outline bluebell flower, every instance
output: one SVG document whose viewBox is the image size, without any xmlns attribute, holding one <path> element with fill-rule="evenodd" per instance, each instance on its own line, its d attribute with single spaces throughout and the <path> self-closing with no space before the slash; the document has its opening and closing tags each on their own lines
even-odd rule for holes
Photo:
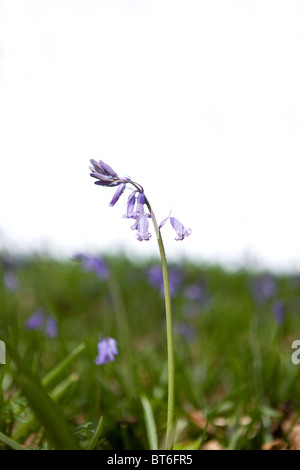
<svg viewBox="0 0 300 470">
<path fill-rule="evenodd" d="M 275 320 L 279 325 L 283 323 L 284 321 L 286 309 L 285 303 L 284 302 L 280 300 L 276 300 L 273 304 L 272 306 L 272 310 L 273 316 Z"/>
<path fill-rule="evenodd" d="M 117 173 L 107 164 L 100 160 L 99 163 L 99 167 L 102 171 L 105 175 L 106 174 L 111 177 L 116 178 L 118 177 Z"/>
<path fill-rule="evenodd" d="M 136 191 L 134 191 L 129 195 L 127 205 L 127 211 L 125 216 L 124 214 L 124 217 L 129 218 L 136 218 L 135 214 L 135 210 L 136 196 Z"/>
<path fill-rule="evenodd" d="M 2 264 L 4 269 L 4 282 L 7 289 L 11 291 L 16 291 L 17 288 L 19 283 L 18 281 L 18 277 L 16 272 L 16 268 L 22 264 L 23 264 L 21 260 L 10 256 L 5 254 L 1 255 L 0 256 L 0 264 Z"/>
<path fill-rule="evenodd" d="M 25 327 L 29 330 L 42 330 L 45 322 L 46 315 L 44 311 L 42 310 L 36 310 L 25 322 Z"/>
<path fill-rule="evenodd" d="M 121 183 L 118 187 L 118 188 L 115 193 L 110 203 L 110 206 L 114 206 L 117 201 L 118 201 L 120 197 L 123 193 L 125 189 L 126 185 L 125 183 Z"/>
<path fill-rule="evenodd" d="M 163 227 L 168 220 L 170 220 L 170 223 L 173 228 L 176 232 L 178 236 L 174 239 L 178 241 L 182 240 L 190 235 L 192 231 L 190 228 L 186 229 L 178 219 L 168 216 L 170 217 L 167 217 L 160 223 L 159 228 Z"/>
<path fill-rule="evenodd" d="M 111 167 L 100 160 L 99 163 L 92 159 L 90 161 L 92 165 L 90 168 L 91 172 L 91 176 L 98 179 L 98 180 L 99 181 L 94 184 L 99 184 L 105 186 L 111 186 L 118 185 L 118 176 L 117 174 Z"/>
<path fill-rule="evenodd" d="M 204 295 L 204 289 L 201 285 L 197 284 L 189 284 L 191 285 L 187 285 L 184 291 L 185 295 L 186 298 L 190 300 L 202 300 Z"/>
<path fill-rule="evenodd" d="M 97 161 L 93 159 L 90 160 L 91 166 L 89 167 L 91 171 L 90 176 L 97 180 L 94 184 L 106 187 L 118 187 L 110 203 L 110 206 L 114 206 L 125 190 L 127 185 L 131 185 L 134 189 L 132 194 L 129 196 L 127 204 L 127 214 L 123 217 L 136 219 L 135 223 L 131 228 L 137 231 L 137 240 L 142 241 L 146 241 L 150 239 L 151 235 L 149 231 L 149 223 L 148 218 L 151 218 L 151 214 L 145 212 L 145 204 L 151 213 L 151 208 L 145 196 L 144 191 L 141 185 L 133 181 L 127 177 L 121 177 L 108 165 L 101 160 Z M 159 229 L 169 220 L 177 235 L 176 240 L 182 240 L 191 234 L 191 229 L 186 229 L 175 217 L 168 217 L 161 222 Z M 138 196 L 136 198 L 136 192 L 138 192 Z M 159 230 L 157 235 L 159 238 Z"/>
<path fill-rule="evenodd" d="M 6 286 L 8 290 L 12 291 L 16 291 L 16 290 L 18 286 L 18 278 L 15 272 L 8 270 L 10 271 L 5 272 L 4 277 L 4 281 Z"/>
<path fill-rule="evenodd" d="M 275 279 L 270 275 L 266 274 L 255 280 L 252 286 L 252 292 L 254 301 L 261 304 L 270 300 L 276 296 L 277 292 L 277 285 Z"/>
<path fill-rule="evenodd" d="M 136 211 L 134 216 L 135 218 L 142 217 L 145 213 L 144 207 L 145 203 L 145 194 L 142 192 L 138 194 L 138 195 L 136 203 Z"/>
<path fill-rule="evenodd" d="M 147 277 L 150 284 L 154 287 L 158 288 L 160 292 L 161 296 L 164 296 L 164 286 L 162 268 L 159 266 L 151 266 L 147 271 Z M 169 271 L 169 282 L 170 294 L 172 298 L 177 292 L 182 282 L 182 275 L 178 269 L 170 268 Z"/>
<path fill-rule="evenodd" d="M 195 328 L 191 325 L 185 322 L 177 321 L 174 324 L 174 333 L 179 334 L 184 337 L 184 338 L 187 342 L 191 342 L 197 338 L 197 334 Z"/>
<path fill-rule="evenodd" d="M 56 318 L 50 316 L 46 319 L 44 331 L 46 337 L 51 338 L 56 338 L 58 335 L 58 327 Z"/>
<path fill-rule="evenodd" d="M 137 230 L 137 240 L 141 241 L 145 240 L 149 240 L 151 236 L 151 234 L 149 231 L 149 226 L 148 215 L 146 214 L 143 215 L 138 217 Z"/>
<path fill-rule="evenodd" d="M 93 256 L 82 254 L 76 254 L 74 257 L 75 260 L 77 260 L 81 261 L 81 265 L 83 270 L 87 272 L 93 272 L 97 275 L 99 279 L 104 280 L 108 278 L 109 274 L 108 268 L 106 262 L 101 258 L 97 256 Z"/>
<path fill-rule="evenodd" d="M 177 234 L 177 238 L 176 236 L 175 240 L 182 240 L 186 237 L 188 237 L 191 233 L 191 229 L 186 229 L 176 218 L 172 217 L 170 217 L 170 222 L 172 226 L 176 232 Z"/>
<path fill-rule="evenodd" d="M 137 230 L 137 240 L 142 241 L 147 240 L 147 241 L 151 238 L 151 234 L 149 231 L 149 223 L 148 218 L 151 218 L 150 214 L 146 213 L 144 208 L 145 204 L 145 196 L 143 192 L 139 192 L 136 202 L 136 210 L 132 212 L 131 217 L 136 221 L 130 229 Z"/>
<path fill-rule="evenodd" d="M 98 352 L 97 356 L 95 360 L 95 364 L 98 365 L 107 364 L 105 363 L 111 362 L 115 360 L 115 356 L 118 355 L 118 351 L 117 344 L 115 340 L 115 339 L 109 337 L 107 338 L 103 338 L 98 342 L 97 346 Z"/>
<path fill-rule="evenodd" d="M 38 308 L 25 322 L 25 328 L 32 331 L 40 331 L 48 338 L 56 338 L 58 334 L 57 320 L 52 316 L 48 315 L 44 310 Z"/>
<path fill-rule="evenodd" d="M 163 277 L 162 268 L 159 266 L 151 266 L 147 271 L 147 277 L 149 282 L 152 286 L 157 287 L 163 290 Z"/>
<path fill-rule="evenodd" d="M 21 260 L 13 256 L 6 254 L 1 254 L 0 257 L 0 262 L 3 266 L 5 271 L 13 271 L 21 264 L 23 264 Z"/>
<path fill-rule="evenodd" d="M 121 184 L 126 183 L 131 180 L 127 178 L 120 178 L 117 174 L 111 167 L 100 160 L 99 163 L 92 159 L 90 161 L 92 165 L 90 168 L 91 172 L 89 175 L 99 180 L 95 182 L 96 185 L 107 186 L 111 187 L 114 186 L 118 186 Z"/>
</svg>

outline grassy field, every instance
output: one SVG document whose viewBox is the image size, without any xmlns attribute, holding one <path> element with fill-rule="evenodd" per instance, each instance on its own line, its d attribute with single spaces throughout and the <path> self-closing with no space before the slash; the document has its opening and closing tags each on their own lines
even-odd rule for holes
<svg viewBox="0 0 300 470">
<path fill-rule="evenodd" d="M 0 271 L 0 339 L 6 344 L 6 364 L 0 365 L 0 449 L 60 449 L 69 448 L 135 450 L 160 447 L 164 441 L 167 407 L 167 362 L 165 316 L 159 265 L 156 261 L 135 264 L 124 258 L 115 257 L 105 258 L 103 271 L 91 269 L 79 260 L 61 261 L 31 256 L 25 259 L 14 259 L 2 253 Z M 176 410 L 177 424 L 174 449 L 255 449 L 270 448 L 291 449 L 299 447 L 300 365 L 292 362 L 292 343 L 300 338 L 300 276 L 251 273 L 246 271 L 228 272 L 219 267 L 187 264 L 169 266 L 170 271 L 174 329 L 176 373 Z M 99 365 L 95 364 L 99 339 L 108 337 L 116 339 L 119 353 L 114 361 Z"/>
</svg>

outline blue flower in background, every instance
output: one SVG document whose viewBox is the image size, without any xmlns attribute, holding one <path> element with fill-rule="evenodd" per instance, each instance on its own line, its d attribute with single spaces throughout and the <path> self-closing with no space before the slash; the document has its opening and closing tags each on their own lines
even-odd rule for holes
<svg viewBox="0 0 300 470">
<path fill-rule="evenodd" d="M 36 310 L 25 322 L 25 327 L 29 330 L 42 330 L 45 322 L 46 315 L 44 311 L 42 310 Z"/>
<path fill-rule="evenodd" d="M 109 274 L 108 268 L 106 263 L 103 259 L 98 256 L 93 256 L 82 254 L 76 254 L 74 257 L 75 260 L 81 261 L 81 265 L 83 270 L 87 272 L 94 272 L 97 276 L 98 278 L 102 280 L 106 280 L 108 278 Z"/>
<path fill-rule="evenodd" d="M 7 255 L 1 255 L 0 258 L 0 262 L 2 265 L 4 269 L 4 283 L 7 289 L 11 291 L 16 291 L 17 288 L 19 283 L 18 281 L 18 277 L 16 273 L 16 268 L 22 264 L 21 261 L 11 257 Z"/>
<path fill-rule="evenodd" d="M 49 316 L 46 320 L 44 332 L 46 337 L 51 338 L 56 338 L 58 335 L 58 327 L 56 318 Z"/>
<path fill-rule="evenodd" d="M 164 290 L 163 277 L 162 268 L 159 266 L 151 266 L 147 271 L 147 277 L 150 284 L 154 287 L 158 288 L 162 297 L 164 294 Z M 169 277 L 170 295 L 173 296 L 176 294 L 182 282 L 182 275 L 178 269 L 171 268 L 169 271 Z"/>
<path fill-rule="evenodd" d="M 52 316 L 47 314 L 44 310 L 38 308 L 25 322 L 25 329 L 33 331 L 42 331 L 47 338 L 56 338 L 58 335 L 58 327 L 56 318 Z"/>
<path fill-rule="evenodd" d="M 274 302 L 272 306 L 272 310 L 273 316 L 276 322 L 280 325 L 284 322 L 285 315 L 286 311 L 286 307 L 284 302 L 280 300 L 278 300 Z"/>
<path fill-rule="evenodd" d="M 186 341 L 186 342 L 190 342 L 194 341 L 197 337 L 197 334 L 195 328 L 191 325 L 185 322 L 180 321 L 176 321 L 174 324 L 174 330 L 175 334 L 178 334 L 182 336 Z"/>
<path fill-rule="evenodd" d="M 268 275 L 264 275 L 253 283 L 252 289 L 252 293 L 254 301 L 260 304 L 264 303 L 275 297 L 277 293 L 277 284 L 275 280 L 272 276 Z"/>
<path fill-rule="evenodd" d="M 18 286 L 18 278 L 15 272 L 14 272 L 10 270 L 8 271 L 6 271 L 4 275 L 4 281 L 6 286 L 8 290 L 12 291 L 16 291 L 16 290 Z"/>
<path fill-rule="evenodd" d="M 198 284 L 189 284 L 191 285 L 187 285 L 184 291 L 185 295 L 186 298 L 190 300 L 201 301 L 203 298 L 205 293 L 204 292 L 204 287 Z"/>
<path fill-rule="evenodd" d="M 107 337 L 109 338 L 103 338 L 97 343 L 98 354 L 95 360 L 95 365 L 100 365 L 105 364 L 109 362 L 113 362 L 115 360 L 115 356 L 118 355 L 118 351 L 117 344 L 115 340 L 116 339 L 111 338 Z"/>
</svg>

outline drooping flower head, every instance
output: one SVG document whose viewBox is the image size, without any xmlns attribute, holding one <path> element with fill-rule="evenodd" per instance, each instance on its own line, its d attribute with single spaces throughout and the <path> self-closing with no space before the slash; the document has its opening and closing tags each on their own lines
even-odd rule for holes
<svg viewBox="0 0 300 470">
<path fill-rule="evenodd" d="M 127 177 L 121 177 L 107 164 L 101 160 L 97 161 L 91 158 L 90 176 L 96 179 L 95 184 L 98 185 L 108 187 L 113 187 L 117 186 L 117 189 L 113 196 L 109 205 L 114 206 L 124 192 L 127 186 L 131 186 L 132 191 L 128 198 L 127 205 L 127 211 L 124 217 L 130 219 L 130 218 L 135 219 L 135 221 L 131 228 L 137 231 L 136 239 L 140 241 L 148 241 L 152 235 L 149 231 L 149 218 L 153 217 L 152 211 L 149 203 L 144 193 L 143 187 L 139 184 Z M 191 229 L 186 229 L 175 217 L 168 217 L 162 221 L 157 230 L 157 224 L 156 227 L 157 235 L 159 238 L 159 229 L 169 220 L 177 235 L 176 240 L 182 240 L 191 234 Z"/>
<path fill-rule="evenodd" d="M 109 337 L 107 338 L 103 338 L 99 341 L 97 346 L 98 352 L 95 362 L 96 365 L 100 365 L 105 364 L 109 362 L 113 362 L 115 360 L 115 356 L 118 355 L 118 351 L 117 344 L 115 340 L 115 339 Z"/>
<path fill-rule="evenodd" d="M 182 240 L 186 237 L 187 237 L 191 234 L 191 230 L 190 228 L 186 229 L 179 221 L 178 219 L 168 216 L 170 217 L 165 218 L 160 224 L 159 228 L 163 227 L 168 220 L 169 220 L 171 225 L 176 232 L 177 236 L 175 239 L 176 241 Z"/>
<path fill-rule="evenodd" d="M 127 205 L 127 211 L 125 216 L 124 214 L 124 217 L 129 218 L 135 218 L 135 214 L 134 210 L 136 202 L 136 191 L 134 191 L 129 195 Z"/>
</svg>

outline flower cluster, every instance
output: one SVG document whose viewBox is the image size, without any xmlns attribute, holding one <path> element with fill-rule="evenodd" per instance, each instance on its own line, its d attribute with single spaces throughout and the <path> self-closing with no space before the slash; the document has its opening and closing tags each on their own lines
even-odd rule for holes
<svg viewBox="0 0 300 470">
<path fill-rule="evenodd" d="M 149 231 L 149 218 L 154 217 L 149 203 L 144 193 L 143 187 L 139 184 L 133 181 L 129 177 L 122 178 L 107 164 L 101 160 L 98 162 L 91 158 L 90 176 L 98 180 L 94 183 L 97 185 L 109 187 L 118 187 L 110 202 L 110 206 L 114 206 L 124 192 L 127 185 L 130 185 L 134 188 L 128 197 L 126 214 L 123 216 L 128 219 L 134 219 L 134 223 L 131 227 L 132 229 L 137 231 L 137 240 L 142 241 L 150 239 L 151 235 Z M 191 234 L 191 229 L 186 229 L 175 217 L 168 217 L 163 220 L 159 226 L 159 229 L 169 220 L 177 235 L 176 240 L 182 240 Z"/>
<path fill-rule="evenodd" d="M 47 338 L 54 338 L 58 336 L 58 331 L 57 320 L 52 316 L 48 315 L 42 310 L 38 308 L 25 322 L 25 328 L 29 330 L 36 331 L 42 331 Z"/>
<path fill-rule="evenodd" d="M 151 215 L 145 211 L 145 207 L 146 201 L 145 197 L 144 192 L 139 192 L 137 196 L 137 190 L 134 190 L 129 196 L 127 204 L 127 211 L 124 217 L 129 218 L 135 219 L 135 221 L 131 228 L 134 230 L 137 230 L 137 237 L 138 241 L 149 240 L 152 234 L 149 231 L 149 223 L 148 219 L 151 218 Z"/>
</svg>

